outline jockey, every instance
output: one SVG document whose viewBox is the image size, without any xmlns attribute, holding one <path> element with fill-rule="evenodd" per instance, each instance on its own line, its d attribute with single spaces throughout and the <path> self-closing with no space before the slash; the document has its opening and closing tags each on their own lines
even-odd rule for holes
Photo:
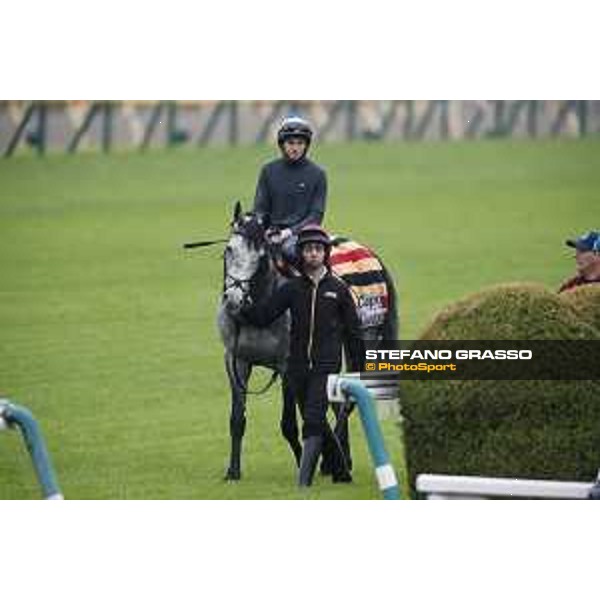
<svg viewBox="0 0 600 600">
<path fill-rule="evenodd" d="M 255 193 L 254 212 L 270 224 L 267 234 L 269 241 L 274 244 L 281 244 L 281 250 L 284 258 L 293 265 L 297 265 L 296 241 L 298 232 L 309 223 L 321 224 L 324 216 L 327 194 L 327 180 L 325 171 L 306 157 L 313 137 L 312 126 L 304 119 L 296 115 L 283 119 L 277 133 L 277 141 L 282 157 L 265 164 L 261 169 Z"/>
</svg>

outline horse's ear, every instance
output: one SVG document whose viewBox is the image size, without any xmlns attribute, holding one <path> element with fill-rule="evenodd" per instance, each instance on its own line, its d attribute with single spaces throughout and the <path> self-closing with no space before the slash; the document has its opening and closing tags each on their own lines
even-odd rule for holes
<svg viewBox="0 0 600 600">
<path fill-rule="evenodd" d="M 235 205 L 234 209 L 234 213 L 233 220 L 235 222 L 239 221 L 243 211 L 242 210 L 241 202 L 238 200 Z"/>
</svg>

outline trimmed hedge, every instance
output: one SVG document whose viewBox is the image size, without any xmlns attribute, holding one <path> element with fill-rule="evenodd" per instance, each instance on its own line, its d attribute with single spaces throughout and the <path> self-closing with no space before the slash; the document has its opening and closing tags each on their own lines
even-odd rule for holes
<svg viewBox="0 0 600 600">
<path fill-rule="evenodd" d="M 471 295 L 441 310 L 419 338 L 423 340 L 517 340 L 597 339 L 599 334 L 587 319 L 582 319 L 580 306 L 575 304 L 574 298 L 579 297 L 577 292 L 558 294 L 547 290 L 544 286 L 533 283 L 510 283 L 491 287 Z"/>
<path fill-rule="evenodd" d="M 413 494 L 416 475 L 422 473 L 575 480 L 592 481 L 600 467 L 600 382 L 586 381 L 404 381 L 400 391 L 407 467 Z M 442 310 L 422 334 L 421 340 L 500 340 L 504 339 L 549 340 L 600 339 L 600 329 L 585 308 L 590 303 L 597 309 L 595 292 L 559 295 L 535 284 L 507 284 L 487 289 L 466 298 Z"/>
<path fill-rule="evenodd" d="M 588 323 L 593 327 L 600 331 L 600 285 L 594 284 L 577 287 L 571 291 L 565 292 L 560 296 L 562 300 L 569 304 L 578 314 L 580 318 Z"/>
</svg>

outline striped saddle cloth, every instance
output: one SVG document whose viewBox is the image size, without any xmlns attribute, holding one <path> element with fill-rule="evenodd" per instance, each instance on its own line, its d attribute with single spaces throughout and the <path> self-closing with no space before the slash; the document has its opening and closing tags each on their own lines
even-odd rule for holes
<svg viewBox="0 0 600 600">
<path fill-rule="evenodd" d="M 333 244 L 331 249 L 330 262 L 333 273 L 345 281 L 351 290 L 356 306 L 358 315 L 363 328 L 382 326 L 388 310 L 389 302 L 389 293 L 385 278 L 382 264 L 372 250 L 365 246 L 344 237 L 337 236 L 332 239 Z"/>
</svg>

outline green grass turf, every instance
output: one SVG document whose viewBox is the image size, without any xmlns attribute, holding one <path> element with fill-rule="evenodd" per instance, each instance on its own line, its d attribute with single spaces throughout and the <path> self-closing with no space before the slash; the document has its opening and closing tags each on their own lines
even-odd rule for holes
<svg viewBox="0 0 600 600">
<path fill-rule="evenodd" d="M 252 199 L 258 166 L 273 155 L 271 147 L 160 151 L 136 154 L 18 157 L 0 162 L 0 393 L 30 408 L 41 422 L 65 495 L 70 498 L 297 498 L 292 459 L 278 431 L 280 404 L 277 393 L 250 399 L 244 455 L 244 479 L 235 485 L 222 480 L 227 459 L 229 399 L 215 319 L 222 270 L 219 246 L 184 255 L 179 246 L 184 241 L 225 236 L 234 198 Z M 401 302 L 402 338 L 414 337 L 442 305 L 491 283 L 520 280 L 540 281 L 553 288 L 573 270 L 573 260 L 563 241 L 566 237 L 600 225 L 600 139 L 551 141 L 496 141 L 456 143 L 323 145 L 314 157 L 328 168 L 330 193 L 326 225 L 333 231 L 348 234 L 378 250 L 397 279 Z M 0 498 L 35 498 L 40 495 L 27 456 L 17 433 L 0 433 Z M 336 486 L 320 478 L 307 498 L 379 498 L 357 418 L 352 424 L 356 464 L 354 485 Z M 385 420 L 386 444 L 396 466 L 403 470 L 402 448 L 396 424 Z M 262 372 L 252 385 L 267 381 Z"/>
</svg>

